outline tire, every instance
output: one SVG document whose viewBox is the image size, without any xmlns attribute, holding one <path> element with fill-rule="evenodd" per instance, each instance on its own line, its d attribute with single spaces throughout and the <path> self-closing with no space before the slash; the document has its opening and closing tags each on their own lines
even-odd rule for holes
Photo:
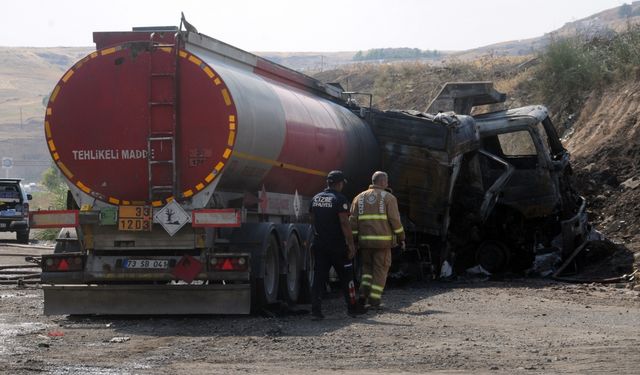
<svg viewBox="0 0 640 375">
<path fill-rule="evenodd" d="M 313 252 L 311 244 L 313 237 L 313 228 L 307 224 L 297 226 L 302 240 L 301 246 L 302 266 L 302 274 L 300 282 L 300 294 L 298 299 L 298 303 L 311 303 L 312 288 L 314 276 L 314 271 L 315 261 L 313 256 Z"/>
<path fill-rule="evenodd" d="M 286 243 L 286 253 L 287 257 L 286 274 L 283 278 L 284 282 L 283 288 L 284 296 L 287 302 L 292 303 L 297 303 L 300 297 L 302 280 L 304 276 L 302 264 L 302 253 L 300 243 L 296 232 L 292 231 Z"/>
<path fill-rule="evenodd" d="M 279 281 L 280 277 L 279 268 L 279 248 L 278 241 L 274 234 L 270 234 L 268 239 L 265 242 L 261 251 L 260 263 L 261 271 L 258 277 L 254 278 L 253 289 L 253 308 L 258 311 L 264 308 L 268 305 L 276 303 L 278 299 Z"/>
<path fill-rule="evenodd" d="M 510 264 L 510 253 L 508 248 L 502 242 L 495 240 L 490 240 L 482 243 L 477 250 L 476 255 L 477 263 L 483 267 L 487 271 L 493 274 L 498 273 L 505 272 L 508 268 Z"/>
<path fill-rule="evenodd" d="M 29 244 L 30 229 L 28 229 L 24 231 L 18 231 L 16 234 L 17 242 L 23 244 Z"/>
<path fill-rule="evenodd" d="M 315 256 L 313 247 L 309 245 L 308 253 L 308 257 L 307 268 L 304 272 L 302 283 L 304 292 L 303 294 L 303 298 L 305 302 L 311 302 L 312 289 L 313 287 L 315 276 Z"/>
</svg>

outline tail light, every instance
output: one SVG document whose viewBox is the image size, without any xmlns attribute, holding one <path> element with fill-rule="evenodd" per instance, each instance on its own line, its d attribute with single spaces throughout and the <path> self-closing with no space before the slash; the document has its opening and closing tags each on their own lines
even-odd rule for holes
<svg viewBox="0 0 640 375">
<path fill-rule="evenodd" d="M 73 255 L 75 256 L 48 257 L 42 261 L 42 265 L 43 271 L 48 272 L 82 271 L 83 267 L 83 256 Z"/>
<path fill-rule="evenodd" d="M 29 204 L 24 202 L 22 211 L 23 217 L 28 217 L 29 215 Z"/>
<path fill-rule="evenodd" d="M 248 271 L 248 260 L 246 257 L 238 256 L 233 257 L 229 256 L 217 256 L 210 258 L 210 262 L 211 270 L 216 271 Z"/>
</svg>

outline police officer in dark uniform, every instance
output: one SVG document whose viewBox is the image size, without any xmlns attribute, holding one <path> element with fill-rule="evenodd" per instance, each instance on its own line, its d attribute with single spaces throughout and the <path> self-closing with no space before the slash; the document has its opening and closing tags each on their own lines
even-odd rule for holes
<svg viewBox="0 0 640 375">
<path fill-rule="evenodd" d="M 362 314 L 366 312 L 363 306 L 358 302 L 353 285 L 353 269 L 351 261 L 354 257 L 356 252 L 352 233 L 349 222 L 350 206 L 346 198 L 341 192 L 347 180 L 341 170 L 330 171 L 327 177 L 327 188 L 313 197 L 310 209 L 311 218 L 315 228 L 312 246 L 315 259 L 314 278 L 314 283 L 312 287 L 312 315 L 314 320 L 324 319 L 321 309 L 322 296 L 328 280 L 329 271 L 332 266 L 338 274 L 348 308 L 348 314 L 352 316 Z"/>
</svg>

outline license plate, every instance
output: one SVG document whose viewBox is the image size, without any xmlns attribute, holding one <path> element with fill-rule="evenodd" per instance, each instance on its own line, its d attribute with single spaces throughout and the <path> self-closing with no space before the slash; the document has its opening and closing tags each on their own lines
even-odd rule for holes
<svg viewBox="0 0 640 375">
<path fill-rule="evenodd" d="M 0 228 L 5 228 L 6 226 L 6 224 L 4 223 L 0 223 Z"/>
<path fill-rule="evenodd" d="M 124 261 L 124 268 L 131 269 L 167 269 L 169 266 L 169 260 L 161 260 L 139 259 L 130 259 Z"/>
</svg>

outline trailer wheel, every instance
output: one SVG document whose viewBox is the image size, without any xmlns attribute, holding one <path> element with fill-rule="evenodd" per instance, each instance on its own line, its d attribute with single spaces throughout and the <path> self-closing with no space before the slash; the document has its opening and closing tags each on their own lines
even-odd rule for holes
<svg viewBox="0 0 640 375">
<path fill-rule="evenodd" d="M 304 277 L 302 268 L 301 245 L 295 232 L 291 232 L 286 244 L 287 264 L 287 273 L 284 278 L 286 291 L 285 296 L 288 302 L 297 302 L 300 296 L 301 280 Z"/>
<path fill-rule="evenodd" d="M 301 265 L 300 290 L 298 301 L 298 303 L 311 303 L 311 298 L 314 268 L 314 262 L 311 243 L 313 238 L 313 229 L 311 225 L 307 224 L 298 224 L 297 226 L 300 242 Z"/>
<path fill-rule="evenodd" d="M 315 270 L 315 256 L 313 246 L 309 246 L 307 250 L 307 258 L 306 268 L 303 273 L 301 284 L 302 294 L 300 300 L 301 303 L 311 303 L 312 290 L 315 276 L 314 274 Z"/>
<path fill-rule="evenodd" d="M 479 247 L 476 253 L 476 260 L 484 269 L 493 274 L 506 271 L 510 261 L 510 256 L 509 249 L 501 242 L 493 240 L 489 240 L 482 243 Z"/>
<path fill-rule="evenodd" d="M 263 271 L 261 277 L 256 278 L 254 286 L 255 306 L 258 309 L 277 302 L 279 283 L 279 250 L 278 241 L 274 234 L 270 234 L 268 239 L 265 244 L 265 248 L 262 249 L 262 269 Z"/>
</svg>

